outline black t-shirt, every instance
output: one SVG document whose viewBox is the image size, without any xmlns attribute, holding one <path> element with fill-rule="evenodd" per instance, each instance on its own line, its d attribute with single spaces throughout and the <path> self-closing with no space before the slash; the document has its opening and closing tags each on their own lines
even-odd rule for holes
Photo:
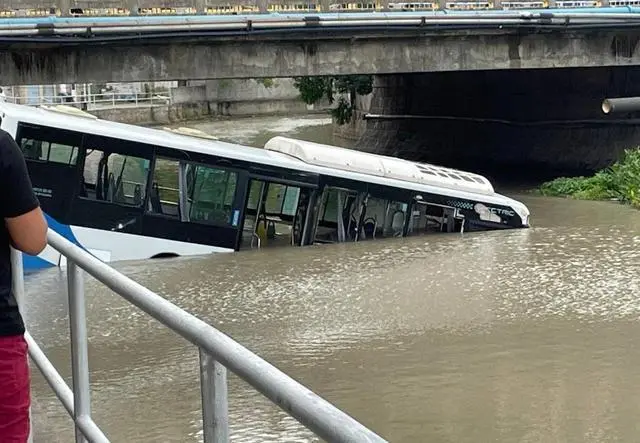
<svg viewBox="0 0 640 443">
<path fill-rule="evenodd" d="M 25 214 L 38 207 L 39 203 L 33 191 L 24 158 L 17 144 L 9 134 L 0 129 L 0 336 L 20 335 L 24 333 L 24 326 L 12 289 L 10 253 L 10 239 L 5 223 L 5 218 L 11 218 Z"/>
</svg>

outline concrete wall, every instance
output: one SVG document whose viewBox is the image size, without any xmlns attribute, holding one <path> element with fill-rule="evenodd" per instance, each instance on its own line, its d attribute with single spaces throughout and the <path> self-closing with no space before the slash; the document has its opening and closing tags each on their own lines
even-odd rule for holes
<svg viewBox="0 0 640 443">
<path fill-rule="evenodd" d="M 130 42 L 72 45 L 30 42 L 30 46 L 6 44 L 0 49 L 0 84 L 54 84 L 74 82 L 98 83 L 106 81 L 147 81 L 301 76 L 307 75 L 372 74 L 439 72 L 473 70 L 519 69 L 640 65 L 640 47 L 636 31 L 629 28 L 614 29 L 528 33 L 506 29 L 498 30 L 475 29 L 464 31 L 440 31 L 427 29 L 401 31 L 369 32 L 364 39 L 357 30 L 312 35 L 290 31 L 266 35 L 248 33 L 244 38 L 219 36 L 197 38 L 176 37 L 146 45 L 137 37 Z"/>
<path fill-rule="evenodd" d="M 164 124 L 222 116 L 240 116 L 316 113 L 328 112 L 329 105 L 326 101 L 309 107 L 299 99 L 299 92 L 293 85 L 293 79 L 285 78 L 271 81 L 257 80 L 227 80 L 200 82 L 191 82 L 186 86 L 180 86 L 170 89 L 171 104 L 151 107 L 122 107 L 90 111 L 104 119 L 135 124 Z"/>
<path fill-rule="evenodd" d="M 180 86 L 173 88 L 169 89 L 170 97 L 171 104 L 198 103 L 196 102 L 209 101 L 206 99 L 207 93 L 205 85 L 193 85 L 189 86 Z"/>
<path fill-rule="evenodd" d="M 473 170 L 502 170 L 518 174 L 537 170 L 570 173 L 594 171 L 607 166 L 617 159 L 625 148 L 640 145 L 640 126 L 615 120 L 630 118 L 634 115 L 606 116 L 601 113 L 601 102 L 606 97 L 640 95 L 640 68 L 593 68 L 584 69 L 460 72 L 456 73 L 390 76 L 377 79 L 370 110 L 376 113 L 402 114 L 429 117 L 417 120 L 366 121 L 357 145 L 360 149 Z"/>
<path fill-rule="evenodd" d="M 299 92 L 294 86 L 294 80 L 290 78 L 267 79 L 232 79 L 210 80 L 203 82 L 206 90 L 206 98 L 213 113 L 217 115 L 232 116 L 262 115 L 269 114 L 297 114 L 314 111 L 319 112 L 329 109 L 330 105 L 325 101 L 317 104 L 313 107 L 309 107 L 299 99 Z"/>
<path fill-rule="evenodd" d="M 177 122 L 197 120 L 212 117 L 207 103 L 190 103 L 192 104 L 170 105 L 164 105 L 144 107 L 123 107 L 108 109 L 100 109 L 88 111 L 102 119 L 125 123 L 142 125 L 157 124 L 168 124 Z"/>
<path fill-rule="evenodd" d="M 266 79 L 234 79 L 210 80 L 205 82 L 206 88 L 206 97 L 208 101 L 217 102 L 262 101 L 266 100 L 270 101 L 277 100 L 291 100 L 298 99 L 299 95 L 299 91 L 295 88 L 293 78 L 268 78 Z"/>
</svg>

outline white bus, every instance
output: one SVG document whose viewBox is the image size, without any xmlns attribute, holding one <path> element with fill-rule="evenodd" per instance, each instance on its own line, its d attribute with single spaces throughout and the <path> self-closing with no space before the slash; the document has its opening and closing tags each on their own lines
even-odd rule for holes
<svg viewBox="0 0 640 443">
<path fill-rule="evenodd" d="M 293 246 L 407 236 L 433 232 L 453 232 L 528 227 L 530 211 L 521 203 L 496 193 L 487 179 L 477 174 L 282 137 L 274 137 L 261 149 L 223 142 L 196 131 L 147 128 L 101 120 L 75 108 L 60 106 L 42 108 L 0 103 L 1 128 L 13 136 L 24 153 L 33 185 L 51 228 L 104 261 L 135 260 L 162 257 L 203 254 L 288 245 Z M 25 269 L 64 265 L 64 258 L 48 246 L 38 257 L 25 257 Z"/>
</svg>

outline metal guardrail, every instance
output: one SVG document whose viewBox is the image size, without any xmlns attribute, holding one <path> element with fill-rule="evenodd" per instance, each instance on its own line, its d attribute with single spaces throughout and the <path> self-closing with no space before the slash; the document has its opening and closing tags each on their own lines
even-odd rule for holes
<svg viewBox="0 0 640 443">
<path fill-rule="evenodd" d="M 86 108 L 90 110 L 119 108 L 126 107 L 144 107 L 159 106 L 168 104 L 172 101 L 169 96 L 156 93 L 146 93 L 134 92 L 130 93 L 118 92 L 107 92 L 98 94 L 80 94 L 73 97 L 69 95 L 31 95 L 27 96 L 19 95 L 4 95 L 4 101 L 10 103 L 36 106 L 57 104 L 78 105 L 86 105 Z"/>
<path fill-rule="evenodd" d="M 330 442 L 386 442 L 383 438 L 223 333 L 143 286 L 130 279 L 50 229 L 47 243 L 67 258 L 67 272 L 73 391 L 68 386 L 29 333 L 25 334 L 31 358 L 74 420 L 76 432 L 76 443 L 94 442 L 109 443 L 108 439 L 92 419 L 90 405 L 90 378 L 88 361 L 86 315 L 84 284 L 84 271 L 121 296 L 199 348 L 204 443 L 220 443 L 229 441 L 227 386 L 227 368 L 233 372 L 321 438 Z M 12 259 L 14 290 L 19 303 L 24 302 L 24 279 L 21 253 L 12 249 Z"/>
<path fill-rule="evenodd" d="M 34 0 L 32 4 L 27 0 L 6 0 L 0 8 L 0 18 L 43 17 L 51 15 L 68 17 L 127 16 L 193 15 L 201 14 L 210 15 L 222 15 L 272 13 L 347 12 L 363 12 L 420 10 L 424 11 L 445 10 L 487 10 L 572 8 L 639 7 L 639 0 L 452 0 L 432 0 L 416 2 L 389 0 L 379 0 L 359 2 L 328 0 L 316 0 L 312 2 L 302 2 L 298 0 L 234 0 L 230 1 L 218 0 L 123 0 L 103 3 L 78 0 Z"/>
<path fill-rule="evenodd" d="M 595 9 L 590 12 L 563 10 L 548 12 L 543 10 L 517 11 L 452 11 L 361 14 L 293 14 L 253 16 L 248 15 L 229 17 L 220 16 L 136 17 L 94 18 L 53 18 L 47 21 L 45 33 L 42 23 L 33 20 L 20 22 L 0 21 L 0 38 L 13 42 L 20 41 L 44 41 L 57 44 L 96 42 L 113 43 L 123 38 L 134 38 L 138 44 L 143 39 L 162 37 L 166 39 L 183 36 L 220 36 L 226 39 L 239 35 L 263 36 L 295 32 L 306 33 L 360 31 L 375 29 L 393 30 L 412 29 L 421 32 L 431 27 L 438 30 L 480 27 L 545 27 L 565 30 L 575 27 L 583 30 L 589 27 L 617 27 L 629 25 L 636 26 L 640 21 L 640 9 L 612 9 L 607 11 Z"/>
</svg>

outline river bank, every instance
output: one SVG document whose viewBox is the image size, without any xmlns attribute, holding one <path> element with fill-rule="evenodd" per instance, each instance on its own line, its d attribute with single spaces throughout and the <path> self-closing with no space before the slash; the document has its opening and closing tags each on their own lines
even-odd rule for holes
<svg viewBox="0 0 640 443">
<path fill-rule="evenodd" d="M 576 199 L 591 200 L 613 200 L 630 205 L 640 210 L 640 148 L 634 149 L 625 150 L 624 156 L 610 167 L 601 171 L 590 177 L 561 177 L 542 184 L 539 189 L 540 193 L 545 196 L 567 197 Z"/>
</svg>

